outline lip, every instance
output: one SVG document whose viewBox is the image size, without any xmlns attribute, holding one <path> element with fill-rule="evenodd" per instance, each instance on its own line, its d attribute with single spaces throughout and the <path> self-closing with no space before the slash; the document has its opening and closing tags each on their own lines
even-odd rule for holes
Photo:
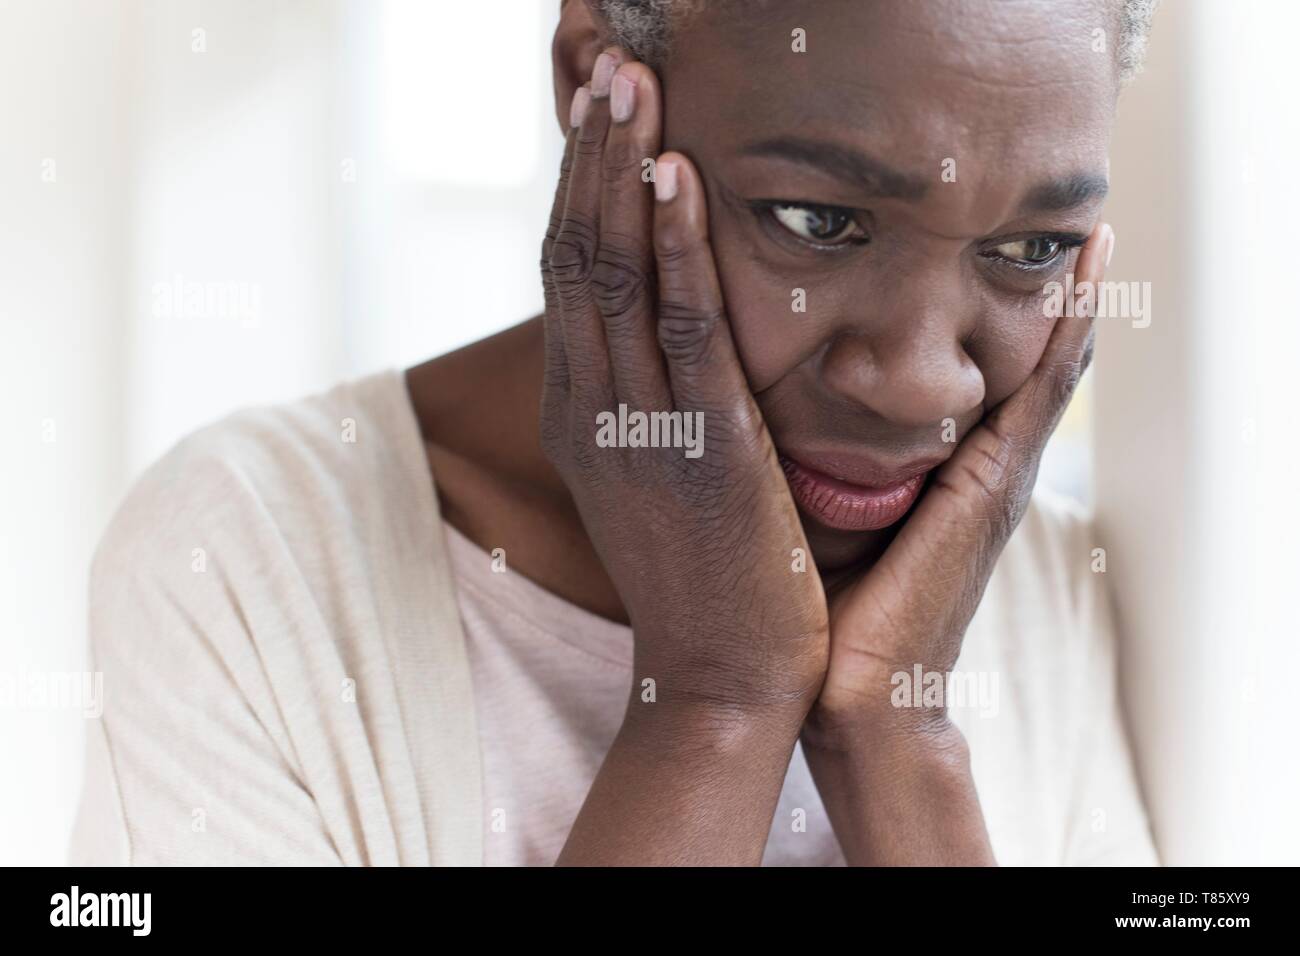
<svg viewBox="0 0 1300 956">
<path fill-rule="evenodd" d="M 927 476 L 940 460 L 921 461 L 898 467 L 883 467 L 872 461 L 851 456 L 801 454 L 798 459 L 781 452 L 779 458 L 795 501 L 806 514 L 827 527 L 847 531 L 866 531 L 886 528 L 903 518 L 918 498 Z"/>
</svg>

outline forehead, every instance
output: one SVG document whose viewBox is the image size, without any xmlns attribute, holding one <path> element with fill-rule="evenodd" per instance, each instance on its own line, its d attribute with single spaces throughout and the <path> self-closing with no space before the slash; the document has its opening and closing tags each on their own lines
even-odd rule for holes
<svg viewBox="0 0 1300 956">
<path fill-rule="evenodd" d="M 665 72 L 670 130 L 734 146 L 799 132 L 862 149 L 906 171 L 935 176 L 943 158 L 955 158 L 961 175 L 995 180 L 1017 170 L 1040 177 L 1103 170 L 1116 93 L 1112 0 L 784 0 L 778 3 L 716 0 L 678 32 L 673 59 Z M 807 52 L 792 51 L 792 30 L 803 30 Z"/>
</svg>

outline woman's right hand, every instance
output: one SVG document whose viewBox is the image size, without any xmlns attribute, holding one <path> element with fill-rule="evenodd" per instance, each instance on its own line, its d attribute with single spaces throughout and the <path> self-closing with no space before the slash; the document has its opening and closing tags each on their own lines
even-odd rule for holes
<svg viewBox="0 0 1300 956">
<path fill-rule="evenodd" d="M 701 709 L 710 716 L 776 711 L 789 717 L 795 732 L 824 679 L 828 650 L 828 617 L 822 585 L 810 558 L 803 573 L 793 569 L 795 549 L 809 550 L 774 448 L 735 352 L 709 242 L 706 196 L 696 168 L 679 152 L 659 156 L 662 122 L 660 88 L 653 70 L 612 49 L 599 59 L 591 83 L 578 92 L 542 262 L 545 291 L 546 372 L 542 414 L 542 445 L 577 503 L 582 520 L 626 608 L 635 636 L 635 687 L 630 707 Z M 619 415 L 620 404 L 630 412 L 702 414 L 703 443 L 700 457 L 687 457 L 685 448 L 603 447 L 597 440 L 599 414 Z M 641 702 L 644 680 L 653 679 L 655 704 Z"/>
</svg>

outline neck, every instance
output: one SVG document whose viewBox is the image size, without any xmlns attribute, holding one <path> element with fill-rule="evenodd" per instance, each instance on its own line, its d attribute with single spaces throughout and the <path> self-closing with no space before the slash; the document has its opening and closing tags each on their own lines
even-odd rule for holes
<svg viewBox="0 0 1300 956">
<path fill-rule="evenodd" d="M 585 530 L 568 489 L 541 449 L 539 420 L 544 355 L 541 317 L 409 370 L 407 384 L 435 480 L 442 517 L 485 551 L 505 549 L 507 566 L 569 602 L 615 622 L 627 624 L 626 612 Z"/>
</svg>

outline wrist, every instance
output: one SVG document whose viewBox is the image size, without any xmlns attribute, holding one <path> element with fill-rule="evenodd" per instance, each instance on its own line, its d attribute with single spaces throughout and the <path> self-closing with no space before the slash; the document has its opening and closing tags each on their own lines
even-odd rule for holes
<svg viewBox="0 0 1300 956">
<path fill-rule="evenodd" d="M 694 761 L 713 762 L 783 753 L 788 757 L 800 735 L 808 707 L 743 707 L 728 703 L 677 700 L 648 702 L 634 696 L 627 709 L 616 743 L 634 748 L 650 757 L 678 763 Z"/>
<path fill-rule="evenodd" d="M 759 865 L 798 734 L 798 722 L 730 708 L 683 702 L 651 703 L 634 698 L 582 806 L 559 862 L 563 864 L 712 865 Z"/>
<path fill-rule="evenodd" d="M 707 731 L 729 732 L 753 727 L 793 727 L 796 733 L 817 701 L 826 677 L 828 635 L 816 633 L 787 637 L 779 642 L 743 632 L 713 648 L 699 649 L 699 635 L 683 636 L 681 632 L 665 634 L 638 629 L 634 619 L 633 626 L 637 641 L 634 656 L 634 680 L 627 711 L 627 717 L 656 716 L 688 726 L 698 723 Z M 753 653 L 754 646 L 777 642 L 792 650 L 777 657 Z"/>
<path fill-rule="evenodd" d="M 804 730 L 804 755 L 850 865 L 987 865 L 995 862 L 977 796 L 964 734 L 944 718 L 885 729 L 878 724 L 861 725 L 856 732 L 846 725 L 830 733 Z"/>
<path fill-rule="evenodd" d="M 943 707 L 904 707 L 874 704 L 869 706 L 835 707 L 813 706 L 801 730 L 801 741 L 805 749 L 831 753 L 851 753 L 863 756 L 877 754 L 883 759 L 908 753 L 965 754 L 966 743 L 964 736 Z"/>
</svg>

